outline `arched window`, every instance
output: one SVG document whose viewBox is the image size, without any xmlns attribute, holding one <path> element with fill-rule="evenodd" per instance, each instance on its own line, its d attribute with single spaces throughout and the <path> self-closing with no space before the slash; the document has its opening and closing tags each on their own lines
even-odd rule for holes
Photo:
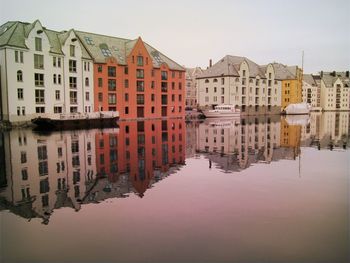
<svg viewBox="0 0 350 263">
<path fill-rule="evenodd" d="M 17 73 L 17 80 L 18 82 L 22 82 L 23 80 L 23 74 L 21 70 L 18 70 Z"/>
<path fill-rule="evenodd" d="M 215 82 L 219 81 L 215 78 L 213 81 L 214 82 Z"/>
<path fill-rule="evenodd" d="M 209 80 L 207 79 L 206 78 L 205 83 L 209 83 Z"/>
<path fill-rule="evenodd" d="M 89 78 L 85 78 L 85 86 L 89 86 Z"/>
</svg>

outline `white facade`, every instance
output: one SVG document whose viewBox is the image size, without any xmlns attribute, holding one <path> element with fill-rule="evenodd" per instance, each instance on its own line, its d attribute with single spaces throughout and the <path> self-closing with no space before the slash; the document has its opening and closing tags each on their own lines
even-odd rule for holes
<svg viewBox="0 0 350 263">
<path fill-rule="evenodd" d="M 302 92 L 302 101 L 311 105 L 313 109 L 321 108 L 320 107 L 320 89 L 318 86 L 310 84 L 305 81 L 303 81 Z"/>
<path fill-rule="evenodd" d="M 249 112 L 266 113 L 273 108 L 279 112 L 281 105 L 281 80 L 277 79 L 273 65 L 269 64 L 266 68 L 261 69 L 262 74 L 257 74 L 251 70 L 248 63 L 245 60 L 240 63 L 236 75 L 224 76 L 209 76 L 197 78 L 198 90 L 198 98 L 199 106 L 203 108 L 210 107 L 221 104 L 232 104 L 242 108 L 242 113 Z"/>
<path fill-rule="evenodd" d="M 19 38 L 24 40 L 24 45 L 28 48 L 19 48 L 12 46 L 5 46 L 0 48 L 1 85 L 1 98 L 2 118 L 11 122 L 16 122 L 29 121 L 33 118 L 43 114 L 48 115 L 56 113 L 67 113 L 72 111 L 83 112 L 93 111 L 93 61 L 89 58 L 83 58 L 81 45 L 74 33 L 74 31 L 70 31 L 63 44 L 60 40 L 60 34 L 66 34 L 46 30 L 42 26 L 39 21 L 33 23 L 31 28 L 27 35 L 25 30 Z M 76 72 L 73 73 L 69 71 L 69 60 L 76 60 Z M 69 81 L 71 76 L 76 78 L 76 87 L 71 90 Z M 52 45 L 58 45 L 63 52 L 60 54 L 52 52 Z M 77 98 L 76 102 L 70 100 L 71 92 L 76 93 Z M 70 56 L 70 49 L 73 45 L 75 49 L 75 57 Z M 49 34 L 56 34 L 55 42 L 49 38 Z M 86 66 L 84 71 L 84 62 L 89 63 L 89 67 Z M 89 85 L 85 85 L 86 78 Z M 23 25 L 24 29 L 29 25 Z"/>
<path fill-rule="evenodd" d="M 339 77 L 334 80 L 328 80 L 330 79 L 325 80 L 325 78 L 322 78 L 321 83 L 321 106 L 323 110 L 328 111 L 332 111 L 336 110 L 347 111 L 349 110 L 349 87 L 345 87 L 343 80 Z"/>
</svg>

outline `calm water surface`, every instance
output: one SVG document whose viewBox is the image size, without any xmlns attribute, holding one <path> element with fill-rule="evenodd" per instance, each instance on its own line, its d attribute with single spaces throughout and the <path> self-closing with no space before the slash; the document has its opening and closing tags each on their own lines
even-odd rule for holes
<svg viewBox="0 0 350 263">
<path fill-rule="evenodd" d="M 285 118 L 278 116 L 224 120 L 207 120 L 202 123 L 186 123 L 182 120 L 131 122 L 121 122 L 118 129 L 90 130 L 41 134 L 26 130 L 16 130 L 0 134 L 0 262 L 349 262 L 349 170 L 350 162 L 349 113 L 325 113 L 302 117 Z"/>
</svg>

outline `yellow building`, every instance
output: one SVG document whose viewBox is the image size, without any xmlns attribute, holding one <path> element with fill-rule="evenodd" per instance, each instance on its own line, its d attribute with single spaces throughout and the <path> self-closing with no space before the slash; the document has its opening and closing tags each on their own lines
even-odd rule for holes
<svg viewBox="0 0 350 263">
<path fill-rule="evenodd" d="M 298 156 L 300 152 L 300 147 L 301 129 L 301 125 L 290 125 L 285 118 L 281 118 L 280 135 L 280 145 L 281 147 L 292 148 L 294 149 L 294 157 Z"/>
<path fill-rule="evenodd" d="M 287 70 L 292 74 L 289 76 L 287 76 L 287 78 L 282 80 L 282 88 L 281 105 L 282 111 L 287 106 L 290 104 L 297 103 L 301 103 L 302 101 L 302 78 L 303 74 L 302 69 L 301 69 L 297 66 L 293 66 L 289 67 L 286 67 L 286 71 Z"/>
</svg>

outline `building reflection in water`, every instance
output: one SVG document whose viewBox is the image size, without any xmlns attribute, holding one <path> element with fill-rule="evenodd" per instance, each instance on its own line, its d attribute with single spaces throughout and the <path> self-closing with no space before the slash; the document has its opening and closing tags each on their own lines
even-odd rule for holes
<svg viewBox="0 0 350 263">
<path fill-rule="evenodd" d="M 14 130 L 10 132 L 0 133 L 0 152 L 2 157 L 0 161 L 0 209 L 7 209 L 20 216 L 29 219 L 37 217 L 42 218 L 44 224 L 49 223 L 49 219 L 55 209 L 63 207 L 70 207 L 79 211 L 84 204 L 98 202 L 109 198 L 126 197 L 131 192 L 143 197 L 147 189 L 160 180 L 175 172 L 184 164 L 185 156 L 185 124 L 183 120 L 172 119 L 170 120 L 156 120 L 124 122 L 120 122 L 118 129 L 91 130 L 63 132 L 56 132 L 48 134 L 37 134 L 29 130 Z"/>
<path fill-rule="evenodd" d="M 264 116 L 225 120 L 217 119 L 208 119 L 203 122 L 185 122 L 179 119 L 120 122 L 118 129 L 91 130 L 58 132 L 47 134 L 35 134 L 31 130 L 19 129 L 10 132 L 0 133 L 0 193 L 0 209 L 6 209 L 24 218 L 42 218 L 44 224 L 48 224 L 53 211 L 62 207 L 69 207 L 79 211 L 84 204 L 95 203 L 111 198 L 123 198 L 133 193 L 140 197 L 144 196 L 146 191 L 157 182 L 174 173 L 185 163 L 185 158 L 197 158 L 203 155 L 208 159 L 208 170 L 216 166 L 225 172 L 241 171 L 256 163 L 269 163 L 283 159 L 300 160 L 301 147 L 313 147 L 320 150 L 333 150 L 342 151 L 349 146 L 349 112 L 327 112 L 322 114 L 313 112 L 310 116 Z"/>
<path fill-rule="evenodd" d="M 209 167 L 215 165 L 225 172 L 240 171 L 247 168 L 254 163 L 267 163 L 284 159 L 294 160 L 301 155 L 301 146 L 310 147 L 317 147 L 319 150 L 324 149 L 346 149 L 349 144 L 349 112 L 327 112 L 322 114 L 318 113 L 314 113 L 306 116 L 269 116 L 249 117 L 238 119 L 221 120 L 217 119 L 208 119 L 199 125 L 196 136 L 197 141 L 196 146 L 197 153 L 204 154 L 209 161 Z"/>
</svg>

